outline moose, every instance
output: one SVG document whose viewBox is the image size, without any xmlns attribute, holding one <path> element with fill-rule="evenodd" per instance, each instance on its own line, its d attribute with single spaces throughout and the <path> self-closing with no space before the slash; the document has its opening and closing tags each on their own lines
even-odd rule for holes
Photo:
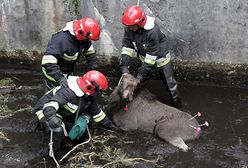
<svg viewBox="0 0 248 168">
<path fill-rule="evenodd" d="M 144 88 L 136 95 L 135 93 L 137 85 L 137 82 L 133 75 L 129 74 L 123 75 L 118 84 L 110 95 L 109 100 L 111 107 L 110 114 L 113 121 L 116 126 L 125 131 L 132 130 L 138 130 L 154 134 L 173 145 L 181 149 L 185 152 L 189 150 L 189 148 L 184 142 L 188 140 L 193 140 L 199 137 L 201 133 L 201 126 L 195 118 L 197 116 L 192 116 L 189 114 L 180 110 L 160 102 L 156 98 L 151 92 Z"/>
</svg>

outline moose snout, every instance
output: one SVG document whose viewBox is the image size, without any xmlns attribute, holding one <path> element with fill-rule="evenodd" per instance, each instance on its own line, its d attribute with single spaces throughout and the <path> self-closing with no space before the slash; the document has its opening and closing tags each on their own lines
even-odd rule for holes
<svg viewBox="0 0 248 168">
<path fill-rule="evenodd" d="M 132 93 L 131 95 L 129 91 L 124 91 L 123 94 L 123 99 L 127 100 L 128 101 L 132 101 L 133 99 Z"/>
</svg>

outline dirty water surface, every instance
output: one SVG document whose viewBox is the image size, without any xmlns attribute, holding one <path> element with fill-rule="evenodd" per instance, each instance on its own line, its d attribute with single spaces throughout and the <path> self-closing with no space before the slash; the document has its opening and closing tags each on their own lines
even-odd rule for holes
<svg viewBox="0 0 248 168">
<path fill-rule="evenodd" d="M 121 168 L 200 168 L 248 168 L 248 160 L 248 92 L 248 88 L 232 88 L 199 84 L 192 84 L 185 82 L 179 83 L 179 87 L 183 100 L 183 105 L 182 110 L 193 115 L 200 111 L 203 115 L 199 119 L 199 123 L 209 122 L 209 127 L 204 127 L 202 136 L 198 139 L 187 143 L 191 149 L 186 153 L 173 146 L 152 135 L 138 131 L 125 132 L 121 131 L 110 131 L 93 124 L 90 128 L 92 139 L 91 143 L 83 146 L 73 152 L 61 163 L 61 167 L 90 167 L 94 168 L 98 167 Z M 35 130 L 35 125 L 30 111 L 43 92 L 41 78 L 39 74 L 28 73 L 18 74 L 9 74 L 7 71 L 0 73 L 0 79 L 7 77 L 12 78 L 16 86 L 0 92 L 0 108 L 1 113 L 0 122 L 0 168 L 34 167 L 49 168 L 55 167 L 53 160 L 48 157 L 48 146 L 49 140 L 47 135 Z M 151 92 L 155 93 L 160 101 L 170 104 L 167 93 L 163 85 L 160 81 L 153 80 L 148 82 L 147 86 Z M 56 146 L 55 141 L 55 154 L 58 159 L 62 156 L 74 145 L 70 142 L 66 145 L 62 144 Z M 111 86 L 108 93 L 99 98 L 104 109 L 107 111 L 106 99 L 111 90 L 117 82 L 117 79 L 109 78 Z"/>
</svg>

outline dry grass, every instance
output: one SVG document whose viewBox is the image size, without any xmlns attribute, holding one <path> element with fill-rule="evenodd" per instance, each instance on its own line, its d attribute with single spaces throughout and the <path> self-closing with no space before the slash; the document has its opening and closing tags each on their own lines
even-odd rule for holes
<svg viewBox="0 0 248 168">
<path fill-rule="evenodd" d="M 68 159 L 68 163 L 65 167 L 73 167 L 77 168 L 81 167 L 94 168 L 115 168 L 122 165 L 132 165 L 138 162 L 156 162 L 156 160 L 148 160 L 140 157 L 134 158 L 136 157 L 128 157 L 127 153 L 122 149 L 120 148 L 115 147 L 114 145 L 110 145 L 112 141 L 113 142 L 118 142 L 122 141 L 118 135 L 115 132 L 109 131 L 99 135 L 93 135 L 93 138 L 92 143 L 90 149 L 85 150 L 87 149 L 80 150 L 73 156 Z"/>
</svg>

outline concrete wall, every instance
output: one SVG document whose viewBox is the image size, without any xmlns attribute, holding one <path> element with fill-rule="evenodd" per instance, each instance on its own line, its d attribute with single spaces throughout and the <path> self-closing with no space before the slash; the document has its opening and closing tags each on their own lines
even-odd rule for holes
<svg viewBox="0 0 248 168">
<path fill-rule="evenodd" d="M 248 4 L 246 0 L 150 0 L 140 0 L 140 5 L 148 15 L 155 16 L 163 31 L 167 36 L 170 43 L 170 47 L 178 59 L 193 61 L 241 64 L 248 64 L 248 31 L 247 27 L 248 21 Z M 93 17 L 99 21 L 102 31 L 101 40 L 95 43 L 97 48 L 98 54 L 102 55 L 106 58 L 119 55 L 119 51 L 121 47 L 121 40 L 123 33 L 123 27 L 120 22 L 122 13 L 126 7 L 132 4 L 136 4 L 138 0 L 41 0 L 0 0 L 0 57 L 12 52 L 19 51 L 35 51 L 40 54 L 45 50 L 47 43 L 53 33 L 63 27 L 67 21 L 86 16 Z"/>
</svg>

